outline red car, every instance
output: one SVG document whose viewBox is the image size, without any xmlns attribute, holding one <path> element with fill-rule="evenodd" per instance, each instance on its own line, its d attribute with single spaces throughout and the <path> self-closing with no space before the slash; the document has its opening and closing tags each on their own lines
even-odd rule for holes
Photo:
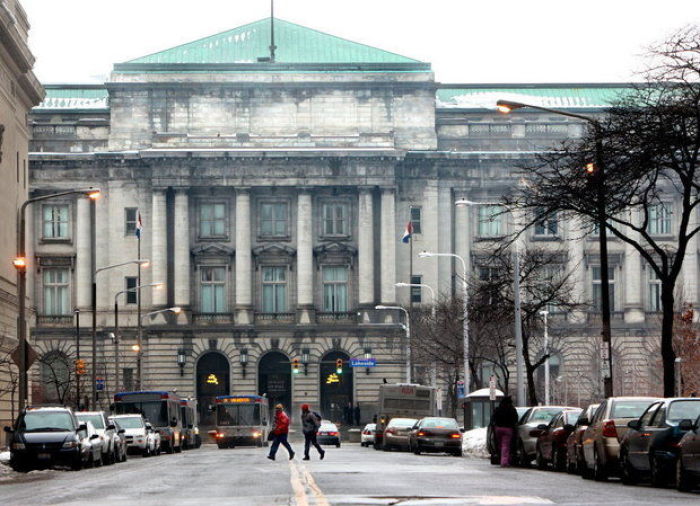
<svg viewBox="0 0 700 506">
<path fill-rule="evenodd" d="M 580 472 L 583 460 L 582 449 L 582 436 L 588 425 L 588 421 L 592 418 L 599 404 L 590 404 L 580 415 L 574 425 L 574 429 L 569 436 L 566 443 L 567 449 L 567 461 L 566 470 L 568 473 L 575 474 Z"/>
<path fill-rule="evenodd" d="M 554 470 L 559 471 L 564 471 L 566 467 L 567 451 L 566 443 L 569 436 L 574 430 L 574 424 L 583 410 L 581 409 L 565 409 L 553 418 L 548 425 L 539 425 L 536 430 L 540 432 L 536 443 L 536 464 L 539 469 L 547 469 L 551 463 Z"/>
</svg>

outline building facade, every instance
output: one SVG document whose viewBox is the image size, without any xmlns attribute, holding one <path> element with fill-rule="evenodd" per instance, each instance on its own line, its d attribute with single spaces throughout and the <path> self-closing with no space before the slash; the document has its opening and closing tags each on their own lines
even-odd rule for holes
<svg viewBox="0 0 700 506">
<path fill-rule="evenodd" d="M 282 20 L 274 20 L 279 47 L 269 56 L 269 20 L 262 21 L 115 66 L 109 81 L 101 86 L 47 86 L 47 99 L 32 112 L 31 191 L 38 193 L 89 186 L 100 187 L 102 196 L 95 205 L 95 265 L 91 263 L 90 203 L 82 197 L 49 202 L 33 215 L 34 282 L 37 323 L 32 337 L 44 360 L 34 368 L 34 394 L 36 402 L 70 401 L 75 394 L 76 310 L 80 311 L 80 346 L 89 368 L 91 271 L 137 259 L 148 258 L 151 264 L 139 274 L 143 321 L 141 388 L 174 389 L 206 406 L 214 394 L 262 393 L 295 409 L 302 403 L 315 404 L 328 417 L 340 419 L 346 405 L 360 405 L 363 421 L 374 415 L 378 384 L 405 380 L 408 349 L 400 313 L 375 307 L 432 303 L 425 291 L 395 287 L 396 282 L 425 283 L 445 298 L 459 290 L 461 267 L 449 258 L 418 258 L 420 250 L 459 254 L 477 274 L 484 259 L 516 225 L 493 206 L 455 207 L 457 198 L 496 203 L 517 184 L 517 168 L 535 152 L 562 140 L 583 135 L 584 124 L 539 112 L 504 117 L 495 112 L 496 99 L 507 98 L 598 114 L 624 85 L 443 85 L 436 82 L 429 64 L 329 36 Z M 572 224 L 554 221 L 527 232 L 523 245 L 566 246 L 565 263 L 576 272 L 576 297 L 593 302 L 590 311 L 554 316 L 551 331 L 568 342 L 555 363 L 560 402 L 591 399 L 599 388 L 599 348 L 591 337 L 600 334 L 595 310 L 599 274 L 596 238 L 577 235 Z M 658 286 L 633 250 L 610 240 L 617 361 L 617 392 L 641 394 L 653 390 L 655 364 L 647 359 L 657 337 Z M 102 271 L 97 276 L 97 375 L 103 380 L 100 401 L 105 407 L 118 377 L 120 390 L 137 388 L 137 329 L 139 269 L 131 264 Z M 687 264 L 686 301 L 697 300 L 697 246 Z M 351 358 L 376 358 L 376 368 L 350 368 Z M 672 213 L 658 218 L 659 233 L 672 233 Z M 411 247 L 399 241 L 409 220 L 415 230 Z M 119 305 L 119 329 L 115 329 L 115 299 Z M 183 308 L 179 315 L 168 311 L 147 314 L 173 307 Z M 343 360 L 342 374 L 336 372 L 336 360 Z M 82 376 L 83 393 L 91 389 Z"/>
<path fill-rule="evenodd" d="M 17 253 L 17 216 L 19 207 L 26 200 L 28 193 L 28 150 L 30 133 L 27 120 L 30 109 L 43 99 L 43 90 L 32 71 L 34 59 L 27 44 L 29 27 L 27 16 L 18 0 L 3 0 L 0 4 L 0 173 L 3 181 L 0 190 L 0 256 L 3 260 L 0 266 L 0 426 L 6 425 L 16 412 L 18 371 L 11 356 L 17 345 L 17 311 L 18 305 L 16 273 L 11 261 Z"/>
</svg>

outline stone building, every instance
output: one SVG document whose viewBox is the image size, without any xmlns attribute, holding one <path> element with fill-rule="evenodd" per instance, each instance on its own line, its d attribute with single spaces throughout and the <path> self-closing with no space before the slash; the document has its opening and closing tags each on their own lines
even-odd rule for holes
<svg viewBox="0 0 700 506">
<path fill-rule="evenodd" d="M 27 163 L 30 132 L 27 123 L 27 116 L 31 108 L 43 99 L 43 90 L 32 71 L 34 60 L 27 43 L 29 24 L 26 14 L 18 0 L 3 0 L 0 4 L 0 175 L 2 182 L 0 189 L 0 278 L 0 426 L 5 426 L 16 412 L 17 394 L 17 369 L 9 354 L 17 347 L 17 309 L 18 305 L 16 273 L 11 260 L 16 254 L 17 241 L 16 237 L 18 208 L 27 199 L 28 191 Z"/>
<path fill-rule="evenodd" d="M 275 19 L 276 53 L 269 54 L 269 20 L 264 20 L 115 66 L 109 81 L 101 86 L 47 86 L 47 99 L 32 112 L 31 189 L 37 193 L 89 185 L 100 187 L 104 195 L 96 204 L 96 269 L 138 259 L 137 222 L 142 219 L 141 257 L 150 259 L 150 267 L 141 269 L 141 286 L 159 282 L 165 285 L 140 289 L 143 316 L 143 388 L 176 389 L 206 405 L 213 394 L 262 392 L 295 408 L 304 401 L 317 405 L 326 416 L 339 419 L 347 403 L 360 404 L 364 420 L 372 417 L 379 383 L 406 380 L 406 342 L 399 312 L 374 309 L 376 305 L 406 305 L 432 302 L 421 289 L 396 288 L 395 282 L 426 283 L 444 297 L 459 290 L 461 267 L 448 258 L 418 259 L 418 251 L 455 252 L 477 273 L 490 249 L 515 226 L 490 205 L 461 209 L 453 204 L 460 197 L 483 202 L 498 201 L 516 182 L 513 169 L 539 149 L 584 132 L 581 123 L 532 111 L 505 118 L 494 111 L 497 98 L 514 98 L 598 115 L 622 85 L 445 85 L 437 82 L 428 64 Z M 35 400 L 49 401 L 71 392 L 72 362 L 76 351 L 75 308 L 89 315 L 91 269 L 90 204 L 81 198 L 52 202 L 34 216 L 36 324 L 32 339 L 49 360 L 35 368 Z M 634 251 L 611 240 L 616 345 L 621 351 L 618 367 L 636 367 L 629 377 L 618 377 L 618 391 L 647 390 L 654 365 L 646 362 L 646 347 L 654 345 L 658 299 L 655 283 Z M 600 334 L 594 307 L 589 314 L 555 316 L 552 331 L 568 337 L 571 344 L 554 365 L 571 402 L 577 394 L 589 400 L 598 385 L 583 386 L 582 375 L 590 377 L 600 361 L 592 336 Z M 132 264 L 98 273 L 97 372 L 106 382 L 101 403 L 115 387 L 114 301 L 118 293 L 138 285 L 138 268 Z M 567 262 L 576 269 L 579 298 L 595 301 L 600 282 L 595 238 L 573 237 L 567 224 L 554 222 L 527 233 L 525 243 L 568 244 Z M 137 294 L 129 291 L 119 298 L 119 388 L 136 388 Z M 687 301 L 697 300 L 697 247 L 688 263 Z M 90 346 L 89 317 L 80 318 L 82 355 Z M 375 368 L 349 368 L 350 358 L 376 357 Z M 414 228 L 412 248 L 399 241 L 409 220 Z M 672 216 L 660 218 L 661 233 L 672 231 Z M 146 313 L 176 306 L 183 312 Z M 336 374 L 336 359 L 343 359 L 343 374 Z"/>
</svg>

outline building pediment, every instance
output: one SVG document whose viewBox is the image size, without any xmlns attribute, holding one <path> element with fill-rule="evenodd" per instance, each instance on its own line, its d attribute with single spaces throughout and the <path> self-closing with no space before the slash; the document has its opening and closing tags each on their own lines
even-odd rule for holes
<svg viewBox="0 0 700 506">
<path fill-rule="evenodd" d="M 341 242 L 329 242 L 331 243 L 326 243 L 319 246 L 315 247 L 313 251 L 316 256 L 347 256 L 354 257 L 357 253 L 357 248 L 349 244 Z"/>
<path fill-rule="evenodd" d="M 232 257 L 236 254 L 234 249 L 224 245 L 215 243 L 213 244 L 209 244 L 196 247 L 191 250 L 193 256 L 198 257 Z"/>
<path fill-rule="evenodd" d="M 277 243 L 272 243 L 274 244 L 269 244 L 253 248 L 252 252 L 254 256 L 286 256 L 291 257 L 296 255 L 296 250 L 286 245 Z"/>
</svg>

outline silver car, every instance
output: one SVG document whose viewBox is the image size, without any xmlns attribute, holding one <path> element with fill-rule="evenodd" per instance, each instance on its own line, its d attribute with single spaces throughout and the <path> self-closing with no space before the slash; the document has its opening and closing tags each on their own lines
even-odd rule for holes
<svg viewBox="0 0 700 506">
<path fill-rule="evenodd" d="M 528 466 L 535 457 L 537 439 L 541 431 L 538 427 L 540 425 L 547 425 L 557 414 L 566 409 L 577 409 L 579 408 L 564 406 L 538 406 L 529 408 L 521 418 L 519 424 L 516 429 L 515 442 L 515 462 L 519 465 L 524 466 Z"/>
</svg>

